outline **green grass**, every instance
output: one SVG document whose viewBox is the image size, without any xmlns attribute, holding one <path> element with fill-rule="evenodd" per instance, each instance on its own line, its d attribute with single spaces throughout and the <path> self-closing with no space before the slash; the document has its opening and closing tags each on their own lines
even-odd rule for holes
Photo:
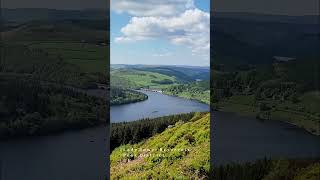
<svg viewBox="0 0 320 180">
<path fill-rule="evenodd" d="M 164 93 L 170 95 L 181 97 L 183 98 L 197 100 L 204 103 L 209 104 L 210 104 L 210 96 L 209 81 L 203 81 L 199 82 L 195 82 L 183 84 L 175 85 L 173 85 L 164 89 Z"/>
<path fill-rule="evenodd" d="M 111 166 L 111 179 L 146 179 L 150 178 L 157 179 L 185 179 L 196 178 L 194 179 L 208 178 L 210 162 L 210 117 L 209 113 L 203 115 L 197 114 L 187 122 L 185 124 L 181 121 L 175 124 L 174 127 L 166 129 L 165 131 L 137 144 L 120 146 L 113 151 L 110 158 Z M 184 149 L 184 151 L 179 151 L 179 149 Z"/>
<path fill-rule="evenodd" d="M 265 159 L 261 160 L 258 160 L 254 162 L 240 163 L 233 163 L 227 164 L 212 168 L 212 179 L 219 180 L 266 180 L 318 180 L 320 177 L 320 166 L 319 159 Z"/>
<path fill-rule="evenodd" d="M 112 84 L 116 84 L 120 82 L 121 80 L 123 83 L 119 85 L 121 86 L 133 88 L 149 88 L 162 89 L 170 86 L 173 84 L 167 85 L 169 84 L 161 84 L 153 82 L 151 81 L 171 80 L 174 84 L 178 83 L 175 77 L 153 72 L 124 69 L 125 70 L 119 69 L 121 70 L 113 70 L 111 73 L 111 82 Z"/>
<path fill-rule="evenodd" d="M 314 91 L 310 92 L 303 94 L 300 98 L 302 104 L 308 109 L 313 112 L 317 112 L 320 113 L 319 111 L 320 103 L 320 91 Z"/>
<path fill-rule="evenodd" d="M 60 42 L 44 42 L 36 43 L 19 42 L 18 44 L 7 44 L 3 45 L 4 51 L 6 52 L 3 61 L 2 67 L 0 67 L 3 74 L 10 74 L 14 76 L 17 74 L 25 76 L 34 79 L 39 79 L 43 81 L 47 81 L 71 85 L 76 87 L 87 88 L 90 84 L 101 83 L 105 83 L 108 77 L 107 70 L 108 58 L 98 58 L 98 56 L 104 57 L 108 55 L 108 50 L 104 51 L 108 47 L 101 47 L 93 45 L 84 45 L 91 47 L 85 48 L 80 43 Z M 84 51 L 90 51 L 87 56 L 83 56 Z M 90 58 L 86 57 L 90 55 Z M 20 52 L 22 53 L 15 53 Z"/>
<path fill-rule="evenodd" d="M 181 97 L 187 99 L 197 100 L 204 103 L 209 104 L 210 104 L 210 91 L 208 90 L 206 91 L 200 91 L 196 92 L 184 91 L 180 93 L 173 93 L 165 91 L 165 94 L 170 95 Z"/>
<path fill-rule="evenodd" d="M 75 65 L 80 68 L 84 72 L 98 72 L 106 74 L 107 73 L 107 69 L 109 54 L 109 48 L 106 46 L 99 46 L 92 44 L 85 43 L 63 42 L 40 42 L 36 43 L 29 44 L 29 49 L 41 49 L 48 53 L 49 57 L 57 58 L 61 57 L 65 62 Z"/>
<path fill-rule="evenodd" d="M 309 166 L 305 168 L 300 169 L 296 175 L 293 180 L 301 180 L 305 179 L 312 180 L 319 180 L 320 178 L 320 163 L 316 163 L 314 164 Z"/>
</svg>

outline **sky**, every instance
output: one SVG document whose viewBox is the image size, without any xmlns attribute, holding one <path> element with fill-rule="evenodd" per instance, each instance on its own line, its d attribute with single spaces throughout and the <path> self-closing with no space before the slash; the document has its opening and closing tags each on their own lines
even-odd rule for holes
<svg viewBox="0 0 320 180">
<path fill-rule="evenodd" d="M 110 25 L 111 57 L 111 64 L 137 64 L 160 65 L 181 65 L 206 66 L 210 66 L 210 0 L 119 0 L 111 0 L 111 21 Z"/>
</svg>

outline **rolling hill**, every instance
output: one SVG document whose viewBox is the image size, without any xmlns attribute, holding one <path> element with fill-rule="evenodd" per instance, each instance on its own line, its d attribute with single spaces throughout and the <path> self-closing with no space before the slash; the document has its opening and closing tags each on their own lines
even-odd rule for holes
<svg viewBox="0 0 320 180">
<path fill-rule="evenodd" d="M 273 57 L 278 56 L 291 57 L 299 59 L 311 59 L 319 56 L 318 48 L 320 44 L 318 38 L 320 34 L 316 16 L 281 16 L 260 14 L 242 13 L 217 13 L 211 26 L 214 30 L 212 36 L 212 54 L 213 64 L 224 64 L 226 69 L 245 64 L 268 64 L 273 62 Z"/>
</svg>

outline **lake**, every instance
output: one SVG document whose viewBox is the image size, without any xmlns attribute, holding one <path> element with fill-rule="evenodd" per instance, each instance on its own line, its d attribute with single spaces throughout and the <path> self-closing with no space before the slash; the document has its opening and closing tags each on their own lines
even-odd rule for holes
<svg viewBox="0 0 320 180">
<path fill-rule="evenodd" d="M 0 180 L 42 180 L 60 180 L 75 179 L 79 180 L 98 179 L 104 179 L 106 170 L 106 159 L 107 155 L 106 151 L 107 147 L 106 131 L 106 127 L 99 127 L 81 130 L 70 131 L 54 135 L 39 137 L 32 137 L 0 142 Z"/>
<path fill-rule="evenodd" d="M 27 180 L 44 179 L 48 180 L 67 179 L 87 180 L 90 179 L 104 179 L 107 152 L 106 152 L 108 139 L 106 139 L 107 127 L 98 127 L 82 130 L 70 131 L 54 135 L 39 137 L 26 138 L 0 142 L 0 180 L 9 180 L 22 179 Z M 303 130 L 291 125 L 277 121 L 263 121 L 252 118 L 242 117 L 232 113 L 214 112 L 212 116 L 213 128 L 212 132 L 215 137 L 211 140 L 215 159 L 213 159 L 215 164 L 221 164 L 235 161 L 239 162 L 252 161 L 266 156 L 271 157 L 299 157 L 303 158 L 314 157 L 320 157 L 319 137 L 310 134 Z M 198 111 L 209 111 L 208 105 L 193 101 L 152 92 L 144 92 L 150 97 L 146 101 L 125 105 L 111 107 L 111 117 L 114 122 L 137 120 L 146 117 L 155 117 L 185 112 Z"/>
<path fill-rule="evenodd" d="M 278 121 L 269 120 L 267 121 L 258 120 L 254 118 L 243 117 L 233 113 L 219 112 L 213 112 L 211 116 L 211 122 L 213 122 L 213 127 L 211 131 L 213 138 L 211 146 L 213 147 L 214 159 L 214 164 L 223 164 L 233 162 L 243 162 L 252 161 L 266 157 L 279 158 L 305 158 L 320 157 L 320 137 L 313 135 L 302 129 L 290 124 Z"/>
<path fill-rule="evenodd" d="M 138 91 L 148 95 L 148 99 L 140 102 L 128 104 L 123 105 L 111 106 L 110 111 L 111 122 L 115 122 L 132 121 L 144 118 L 151 117 L 151 118 L 169 115 L 176 114 L 192 112 L 200 112 L 209 111 L 209 107 L 207 104 L 201 103 L 197 101 L 180 98 L 166 95 L 156 92 L 146 91 L 140 90 Z"/>
</svg>

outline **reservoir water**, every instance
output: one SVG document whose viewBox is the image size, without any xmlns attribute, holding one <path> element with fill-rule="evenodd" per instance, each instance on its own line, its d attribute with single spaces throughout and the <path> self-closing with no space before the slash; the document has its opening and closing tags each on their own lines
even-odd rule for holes
<svg viewBox="0 0 320 180">
<path fill-rule="evenodd" d="M 0 142 L 0 180 L 17 180 L 21 179 L 28 180 L 42 179 L 51 180 L 78 179 L 76 180 L 103 179 L 106 171 L 106 143 L 109 141 L 106 139 L 107 127 L 98 127 L 82 130 L 70 131 L 63 133 L 41 137 L 26 138 Z M 218 164 L 232 162 L 239 162 L 252 161 L 256 159 L 267 157 L 282 158 L 298 158 L 320 157 L 320 138 L 310 134 L 303 130 L 288 124 L 277 121 L 261 121 L 254 118 L 241 117 L 233 113 L 213 112 L 212 117 L 213 128 L 210 132 L 214 134 L 214 138 L 211 140 L 214 156 L 213 163 Z M 146 101 L 125 105 L 111 107 L 111 117 L 113 122 L 130 121 L 148 117 L 155 117 L 186 112 L 197 111 L 209 111 L 208 105 L 193 101 L 151 92 L 144 92 L 150 97 Z"/>
<path fill-rule="evenodd" d="M 211 141 L 214 155 L 214 164 L 223 164 L 233 162 L 240 162 L 255 161 L 256 159 L 271 158 L 320 158 L 320 137 L 313 135 L 302 129 L 290 124 L 283 122 L 270 120 L 264 121 L 253 118 L 243 117 L 233 113 L 219 112 L 213 112 L 211 116 L 211 121 L 213 125 L 212 131 L 214 139 Z"/>
<path fill-rule="evenodd" d="M 139 91 L 149 96 L 147 100 L 135 103 L 127 104 L 123 105 L 113 106 L 110 108 L 110 112 L 111 122 L 115 122 L 132 121 L 144 118 L 151 117 L 157 117 L 175 114 L 193 112 L 200 112 L 209 111 L 209 105 L 201 103 L 197 101 L 180 98 L 166 95 L 157 92 L 145 91 Z"/>
</svg>

